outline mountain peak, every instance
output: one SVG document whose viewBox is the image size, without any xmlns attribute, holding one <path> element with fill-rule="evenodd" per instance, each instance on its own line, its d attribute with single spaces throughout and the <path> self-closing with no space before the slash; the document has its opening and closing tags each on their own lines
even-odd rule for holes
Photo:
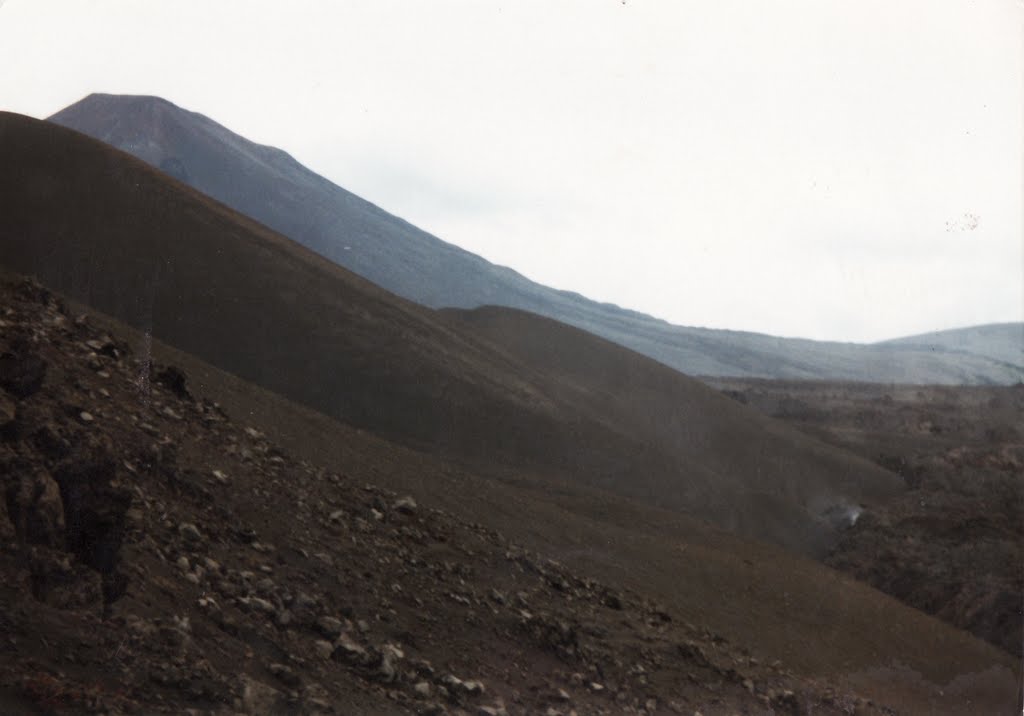
<svg viewBox="0 0 1024 716">
<path fill-rule="evenodd" d="M 167 111 L 193 114 L 170 101 L 161 97 L 153 95 L 126 95 L 103 93 L 91 93 L 48 118 L 48 120 L 61 124 L 66 124 L 68 120 L 72 118 L 98 114 L 108 116 L 112 113 L 118 113 L 144 111 Z"/>
<path fill-rule="evenodd" d="M 216 198 L 218 194 L 217 182 L 209 178 L 212 173 L 220 175 L 239 170 L 237 162 L 248 163 L 257 162 L 279 180 L 285 175 L 311 174 L 283 150 L 253 142 L 231 131 L 203 114 L 186 109 L 162 97 L 151 95 L 126 95 L 93 93 L 49 117 L 48 121 L 79 131 L 132 154 L 172 176 Z"/>
</svg>

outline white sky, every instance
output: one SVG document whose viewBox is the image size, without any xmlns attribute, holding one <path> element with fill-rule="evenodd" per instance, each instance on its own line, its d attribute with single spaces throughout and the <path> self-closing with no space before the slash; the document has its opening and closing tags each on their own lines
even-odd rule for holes
<svg viewBox="0 0 1024 716">
<path fill-rule="evenodd" d="M 646 312 L 679 323 L 839 340 L 874 340 L 976 323 L 1024 320 L 1024 152 L 1024 5 L 1018 0 L 756 0 L 408 1 L 263 2 L 239 1 L 0 0 L 0 108 L 43 118 L 91 92 L 155 94 L 208 116 L 251 139 L 283 148 L 317 172 L 428 231 L 540 282 Z"/>
</svg>

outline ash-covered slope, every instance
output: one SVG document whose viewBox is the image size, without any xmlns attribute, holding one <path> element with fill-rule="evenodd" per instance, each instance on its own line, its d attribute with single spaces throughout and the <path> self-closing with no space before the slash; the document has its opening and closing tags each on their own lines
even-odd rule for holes
<svg viewBox="0 0 1024 716">
<path fill-rule="evenodd" d="M 681 327 L 642 314 L 534 283 L 508 268 L 497 266 L 437 238 L 367 202 L 310 171 L 281 150 L 252 143 L 202 115 L 183 110 L 160 98 L 93 94 L 49 118 L 129 152 L 203 192 L 401 296 L 430 307 L 472 308 L 487 305 L 500 305 L 534 312 L 600 335 L 690 375 L 719 375 L 914 383 L 1012 383 L 1024 378 L 1024 362 L 1019 357 L 1008 362 L 985 353 L 897 344 L 859 345 L 778 338 L 754 333 Z"/>
<path fill-rule="evenodd" d="M 0 653 L 0 711 L 6 714 L 167 713 L 377 715 L 386 714 L 532 716 L 539 713 L 665 716 L 680 713 L 949 714 L 1010 713 L 1015 679 L 1008 658 L 996 650 L 813 563 L 621 500 L 602 502 L 571 486 L 555 495 L 537 485 L 482 481 L 461 466 L 401 448 L 312 413 L 104 317 L 69 304 L 31 281 L 0 277 L 0 573 L 3 643 Z M 284 447 L 249 421 L 271 433 L 292 434 Z"/>
<path fill-rule="evenodd" d="M 687 627 L 642 595 L 583 577 L 538 556 L 498 533 L 345 474 L 351 466 L 315 467 L 284 452 L 254 428 L 236 424 L 211 402 L 192 395 L 184 373 L 134 358 L 130 345 L 75 314 L 36 283 L 1 282 L 3 313 L 0 347 L 0 562 L 4 647 L 0 652 L 0 708 L 5 714 L 168 713 L 365 715 L 458 713 L 533 714 L 568 705 L 586 713 L 639 713 L 665 712 L 710 700 L 697 680 L 666 689 L 668 672 L 683 669 L 710 683 L 727 679 L 714 699 L 735 709 L 811 704 L 823 713 L 840 714 L 823 689 L 805 679 L 757 664 L 734 669 L 731 649 L 694 627 Z M 645 655 L 656 641 L 671 660 L 655 663 Z M 628 672 L 638 662 L 654 682 Z M 744 688 L 743 679 L 757 680 L 761 694 Z"/>
<path fill-rule="evenodd" d="M 111 147 L 56 125 L 5 113 L 0 120 L 0 261 L 236 375 L 345 421 L 406 444 L 484 465 L 524 468 L 697 515 L 744 534 L 776 542 L 803 553 L 817 554 L 836 527 L 819 515 L 831 505 L 873 500 L 901 489 L 899 478 L 859 458 L 830 450 L 795 431 L 769 426 L 754 412 L 653 361 L 602 341 L 588 348 L 587 361 L 624 366 L 642 382 L 658 383 L 662 401 L 694 405 L 690 408 L 655 407 L 655 412 L 674 416 L 670 422 L 633 420 L 659 399 L 623 391 L 607 411 L 593 395 L 614 388 L 601 382 L 575 381 L 572 393 L 557 390 L 544 357 L 507 351 L 465 325 L 398 298 Z M 521 338 L 575 351 L 581 333 L 553 322 L 519 313 Z"/>
<path fill-rule="evenodd" d="M 800 436 L 775 421 L 736 412 L 736 401 L 721 401 L 721 393 L 691 380 L 680 381 L 678 372 L 606 340 L 546 318 L 507 308 L 488 307 L 469 311 L 448 310 L 444 313 L 467 325 L 536 372 L 544 394 L 575 407 L 579 413 L 598 423 L 611 425 L 648 451 L 656 445 L 689 470 L 687 480 L 663 482 L 653 476 L 615 489 L 635 497 L 651 497 L 661 505 L 701 503 L 703 516 L 740 533 L 782 532 L 800 516 L 792 512 L 794 502 L 824 517 L 827 512 L 842 528 L 848 526 L 844 516 L 855 506 L 839 495 L 859 494 L 866 502 L 893 496 L 892 483 L 865 476 L 860 466 L 849 465 L 846 454 Z M 746 498 L 742 503 L 729 502 L 736 491 L 728 487 L 739 475 Z M 710 481 L 692 470 L 695 465 L 710 469 Z M 802 454 L 798 462 L 786 457 L 794 452 Z"/>
</svg>

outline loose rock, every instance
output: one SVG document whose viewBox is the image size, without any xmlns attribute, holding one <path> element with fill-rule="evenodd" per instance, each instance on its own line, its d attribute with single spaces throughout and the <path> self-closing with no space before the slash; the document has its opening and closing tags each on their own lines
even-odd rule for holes
<svg viewBox="0 0 1024 716">
<path fill-rule="evenodd" d="M 319 632 L 331 639 L 336 639 L 342 634 L 343 628 L 343 624 L 339 619 L 329 616 L 321 616 L 317 621 L 315 626 Z"/>
<path fill-rule="evenodd" d="M 195 542 L 201 541 L 202 537 L 201 533 L 195 525 L 191 523 L 184 523 L 179 526 L 179 532 L 186 541 Z"/>
<path fill-rule="evenodd" d="M 397 500 L 393 505 L 393 509 L 399 512 L 407 514 L 412 514 L 416 512 L 417 508 L 417 504 L 411 496 L 406 496 Z"/>
<path fill-rule="evenodd" d="M 4 391 L 0 391 L 0 428 L 6 427 L 12 423 L 16 416 L 16 404 Z"/>
<path fill-rule="evenodd" d="M 58 484 L 48 472 L 41 469 L 22 474 L 14 485 L 8 488 L 7 503 L 10 519 L 19 538 L 26 542 L 61 549 L 65 548 L 65 511 Z"/>
<path fill-rule="evenodd" d="M 341 659 L 353 662 L 363 662 L 367 660 L 368 654 L 365 648 L 360 645 L 353 640 L 346 634 L 342 634 L 335 643 L 335 648 L 332 657 L 336 659 Z"/>
</svg>

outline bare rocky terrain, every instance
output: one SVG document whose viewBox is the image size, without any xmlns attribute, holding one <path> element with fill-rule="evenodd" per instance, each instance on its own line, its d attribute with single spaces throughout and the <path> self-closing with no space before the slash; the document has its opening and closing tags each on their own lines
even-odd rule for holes
<svg viewBox="0 0 1024 716">
<path fill-rule="evenodd" d="M 901 386 L 862 384 L 732 380 L 715 382 L 730 395 L 816 437 L 873 460 L 904 478 L 909 491 L 872 509 L 858 510 L 858 519 L 828 555 L 826 562 L 910 604 L 975 634 L 1021 657 L 1024 639 L 1024 386 Z"/>
<path fill-rule="evenodd" d="M 255 428 L 236 423 L 216 404 L 191 394 L 187 377 L 178 368 L 154 365 L 31 281 L 4 282 L 0 289 L 0 462 L 5 500 L 0 503 L 0 589 L 5 603 L 0 660 L 0 706 L 8 714 L 149 713 L 496 714 L 892 713 L 868 699 L 796 675 L 779 661 L 760 661 L 743 645 L 686 620 L 644 594 L 583 576 L 487 527 L 420 504 L 339 465 L 319 466 L 291 456 Z"/>
</svg>

